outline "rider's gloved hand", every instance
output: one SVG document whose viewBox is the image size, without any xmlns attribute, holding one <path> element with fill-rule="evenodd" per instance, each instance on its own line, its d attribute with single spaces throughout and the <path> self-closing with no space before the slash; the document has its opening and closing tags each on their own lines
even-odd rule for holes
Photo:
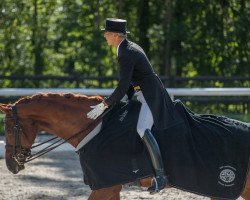
<svg viewBox="0 0 250 200">
<path fill-rule="evenodd" d="M 90 119 L 95 119 L 103 113 L 106 108 L 108 108 L 108 106 L 109 105 L 105 104 L 105 102 L 103 102 L 94 106 L 89 106 L 93 109 L 91 111 L 87 113 L 87 117 Z"/>
</svg>

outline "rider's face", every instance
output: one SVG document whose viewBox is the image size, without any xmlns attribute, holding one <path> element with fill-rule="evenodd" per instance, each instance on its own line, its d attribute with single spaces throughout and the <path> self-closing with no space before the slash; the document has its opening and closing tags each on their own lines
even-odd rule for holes
<svg viewBox="0 0 250 200">
<path fill-rule="evenodd" d="M 104 32 L 104 36 L 108 44 L 108 45 L 113 46 L 114 46 L 115 42 L 117 37 L 116 38 L 116 33 L 110 32 Z"/>
</svg>

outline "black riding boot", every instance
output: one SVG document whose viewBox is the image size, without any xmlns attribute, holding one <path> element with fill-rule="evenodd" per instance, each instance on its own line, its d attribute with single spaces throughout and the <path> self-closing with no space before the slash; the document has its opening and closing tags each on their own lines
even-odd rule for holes
<svg viewBox="0 0 250 200">
<path fill-rule="evenodd" d="M 149 129 L 148 128 L 145 132 L 144 136 L 142 138 L 143 141 L 146 146 L 148 151 L 150 155 L 154 170 L 155 170 L 155 178 L 154 176 L 153 181 L 152 186 L 147 190 L 152 194 L 158 192 L 163 189 L 167 185 L 168 181 L 164 171 L 160 150 L 158 145 L 157 142 Z"/>
</svg>

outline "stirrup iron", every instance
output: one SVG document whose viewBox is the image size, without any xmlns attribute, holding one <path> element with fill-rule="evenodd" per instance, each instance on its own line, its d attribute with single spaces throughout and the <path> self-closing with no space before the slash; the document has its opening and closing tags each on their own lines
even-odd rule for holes
<svg viewBox="0 0 250 200">
<path fill-rule="evenodd" d="M 166 186 L 168 182 L 167 177 L 166 178 L 165 174 L 160 175 L 162 176 L 156 175 L 158 176 L 153 177 L 152 182 L 152 186 L 147 189 L 147 191 L 151 192 L 150 193 L 150 194 L 154 194 L 160 192 L 160 190 L 164 189 Z"/>
</svg>

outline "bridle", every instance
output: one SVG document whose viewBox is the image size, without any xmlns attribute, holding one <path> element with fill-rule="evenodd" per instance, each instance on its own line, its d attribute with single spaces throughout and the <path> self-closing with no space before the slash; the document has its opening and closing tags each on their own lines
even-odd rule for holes
<svg viewBox="0 0 250 200">
<path fill-rule="evenodd" d="M 81 134 L 83 132 L 89 129 L 97 120 L 101 118 L 108 113 L 111 109 L 111 108 L 106 110 L 108 111 L 105 112 L 98 118 L 92 122 L 85 128 L 82 129 L 65 140 L 62 139 L 58 137 L 57 136 L 50 139 L 37 145 L 33 146 L 29 149 L 27 148 L 23 148 L 21 145 L 21 136 L 23 133 L 21 126 L 18 119 L 17 109 L 15 105 L 11 107 L 13 117 L 9 117 L 14 120 L 15 126 L 14 124 L 13 130 L 10 134 L 14 136 L 14 145 L 6 144 L 5 146 L 6 150 L 7 148 L 11 148 L 13 149 L 13 153 L 12 157 L 16 162 L 19 166 L 23 167 L 25 163 L 27 163 L 49 152 L 65 143 Z M 49 142 L 55 140 L 57 140 L 40 151 L 39 151 L 34 154 L 31 154 L 31 149 L 33 149 Z"/>
<path fill-rule="evenodd" d="M 21 145 L 21 136 L 23 133 L 22 129 L 19 123 L 17 115 L 17 111 L 16 106 L 14 106 L 12 107 L 12 111 L 13 119 L 15 124 L 13 128 L 13 130 L 10 134 L 14 136 L 14 145 L 6 144 L 6 150 L 7 148 L 11 148 L 13 149 L 13 153 L 12 157 L 17 163 L 20 166 L 24 165 L 26 158 L 30 157 L 31 155 L 31 150 L 26 148 L 23 148 Z"/>
</svg>

